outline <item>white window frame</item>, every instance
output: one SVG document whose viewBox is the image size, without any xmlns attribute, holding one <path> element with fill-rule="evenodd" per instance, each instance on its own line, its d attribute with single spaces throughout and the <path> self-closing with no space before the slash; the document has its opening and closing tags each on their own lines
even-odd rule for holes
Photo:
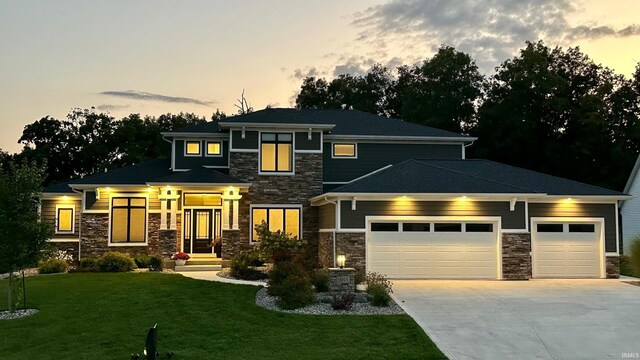
<svg viewBox="0 0 640 360">
<path fill-rule="evenodd" d="M 223 157 L 223 143 L 222 141 L 214 140 L 206 140 L 205 142 L 204 140 L 205 146 L 204 153 L 205 157 Z M 220 150 L 219 154 L 209 154 L 208 149 L 208 145 L 211 143 L 215 143 L 219 144 L 219 148 Z"/>
<path fill-rule="evenodd" d="M 187 157 L 201 157 L 203 152 L 202 143 L 203 143 L 202 140 L 184 140 L 184 156 Z M 197 143 L 195 142 L 199 143 L 199 153 L 197 154 L 190 154 L 187 152 L 188 144 L 189 143 Z"/>
<path fill-rule="evenodd" d="M 295 131 L 259 131 L 258 136 L 259 136 L 258 147 L 258 175 L 286 176 L 290 176 L 295 174 Z M 276 139 L 278 134 L 288 134 L 292 136 L 291 149 L 291 171 L 262 171 L 262 133 L 272 134 L 276 134 Z M 276 168 L 277 166 L 277 157 L 276 159 Z"/>
<path fill-rule="evenodd" d="M 331 158 L 334 159 L 357 159 L 358 157 L 358 143 L 356 142 L 332 142 L 331 145 Z M 335 153 L 335 145 L 353 145 L 354 147 L 354 156 L 336 156 Z"/>
<path fill-rule="evenodd" d="M 250 214 L 249 215 L 249 244 L 255 244 L 259 242 L 253 239 L 253 209 L 255 208 L 262 209 L 260 208 L 275 209 L 299 209 L 299 235 L 298 240 L 303 240 L 303 213 L 302 204 L 251 204 L 249 210 Z"/>
<path fill-rule="evenodd" d="M 135 247 L 148 246 L 149 220 L 149 195 L 144 193 L 109 193 L 108 224 L 108 247 Z M 112 200 L 114 197 L 119 198 L 145 198 L 146 202 L 145 213 L 145 237 L 144 242 L 134 242 L 114 243 L 111 241 L 111 237 L 112 213 L 112 206 L 113 202 Z"/>
<path fill-rule="evenodd" d="M 74 234 L 75 232 L 75 220 L 76 212 L 75 205 L 73 204 L 56 204 L 55 211 L 56 211 L 55 216 L 55 234 Z M 72 210 L 71 223 L 71 231 L 59 231 L 59 217 L 58 219 L 60 209 L 64 209 L 66 210 L 70 209 Z"/>
</svg>

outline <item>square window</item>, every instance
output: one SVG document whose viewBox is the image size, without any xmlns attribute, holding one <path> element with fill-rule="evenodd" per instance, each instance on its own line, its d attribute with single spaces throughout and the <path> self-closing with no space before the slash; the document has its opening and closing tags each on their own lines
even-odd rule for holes
<svg viewBox="0 0 640 360">
<path fill-rule="evenodd" d="M 332 153 L 333 157 L 338 158 L 355 158 L 356 156 L 356 146 L 355 142 L 350 144 L 333 144 L 333 151 Z"/>
<path fill-rule="evenodd" d="M 201 154 L 200 145 L 200 141 L 186 141 L 185 144 L 185 154 L 187 155 L 196 156 Z"/>
<path fill-rule="evenodd" d="M 222 146 L 220 142 L 207 142 L 207 152 L 206 154 L 210 156 L 217 156 L 222 155 Z"/>
</svg>

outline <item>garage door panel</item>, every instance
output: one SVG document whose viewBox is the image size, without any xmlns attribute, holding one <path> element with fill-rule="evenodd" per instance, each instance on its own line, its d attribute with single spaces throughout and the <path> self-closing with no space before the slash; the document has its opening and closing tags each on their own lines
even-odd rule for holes
<svg viewBox="0 0 640 360">
<path fill-rule="evenodd" d="M 539 233 L 536 226 L 532 226 L 532 250 L 534 273 L 534 277 L 600 277 L 601 269 L 600 224 L 596 223 L 592 225 L 592 232 L 570 232 L 569 229 L 577 229 L 569 222 L 563 224 L 562 232 Z M 580 221 L 583 225 L 585 221 Z"/>
</svg>

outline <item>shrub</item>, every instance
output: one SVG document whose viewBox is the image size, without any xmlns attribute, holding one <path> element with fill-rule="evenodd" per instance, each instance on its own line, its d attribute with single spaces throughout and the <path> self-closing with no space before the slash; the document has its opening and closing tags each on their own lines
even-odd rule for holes
<svg viewBox="0 0 640 360">
<path fill-rule="evenodd" d="M 38 272 L 41 274 L 47 274 L 62 273 L 66 272 L 69 265 L 66 261 L 59 259 L 55 258 L 51 258 L 40 262 L 38 268 Z"/>
<path fill-rule="evenodd" d="M 141 254 L 134 257 L 134 261 L 137 267 L 140 268 L 150 268 L 151 256 L 145 254 Z"/>
<path fill-rule="evenodd" d="M 161 256 L 155 255 L 156 256 L 151 256 L 149 260 L 149 269 L 152 271 L 156 271 L 160 272 L 163 271 L 164 265 L 164 264 L 163 260 Z"/>
<path fill-rule="evenodd" d="M 246 280 L 259 280 L 263 279 L 268 276 L 262 272 L 252 268 L 252 264 L 256 262 L 256 254 L 250 253 L 241 252 L 232 259 L 230 266 L 230 275 L 235 278 Z"/>
<path fill-rule="evenodd" d="M 365 280 L 367 285 L 367 291 L 371 296 L 371 304 L 375 306 L 388 306 L 390 302 L 391 298 L 390 294 L 392 291 L 392 283 L 383 274 L 372 272 L 366 274 Z"/>
<path fill-rule="evenodd" d="M 390 300 L 391 302 L 391 297 L 388 290 L 384 287 L 378 284 L 372 287 L 368 287 L 367 291 L 371 296 L 371 304 L 374 306 L 385 306 L 383 307 L 389 306 Z"/>
<path fill-rule="evenodd" d="M 83 272 L 95 272 L 99 271 L 97 260 L 96 258 L 82 258 L 80 261 L 78 271 Z"/>
<path fill-rule="evenodd" d="M 276 303 L 280 308 L 289 310 L 303 307 L 315 302 L 315 294 L 312 288 L 310 279 L 305 273 L 294 273 L 285 278 L 283 282 L 280 285 L 280 292 Z"/>
<path fill-rule="evenodd" d="M 265 263 L 257 252 L 251 252 L 247 254 L 247 255 L 250 267 L 251 266 L 256 267 L 260 267 L 264 265 Z"/>
<path fill-rule="evenodd" d="M 629 267 L 633 276 L 640 276 L 640 235 L 636 235 L 638 236 L 633 237 L 631 241 L 632 241 L 630 248 L 629 261 Z"/>
<path fill-rule="evenodd" d="M 255 229 L 258 235 L 259 240 L 256 248 L 259 255 L 264 260 L 273 262 L 273 263 L 292 260 L 300 245 L 300 241 L 296 237 L 291 237 L 286 233 L 282 231 L 271 232 L 268 227 L 267 223 L 263 221 L 261 224 L 255 226 Z"/>
<path fill-rule="evenodd" d="M 98 258 L 97 263 L 100 272 L 128 272 L 133 270 L 136 266 L 134 260 L 124 254 L 117 252 L 109 252 Z"/>
<path fill-rule="evenodd" d="M 311 277 L 312 282 L 317 292 L 325 292 L 329 291 L 329 274 L 328 269 L 317 269 L 312 272 Z"/>
<path fill-rule="evenodd" d="M 634 276 L 631 268 L 630 261 L 630 257 L 627 255 L 620 255 L 619 259 L 620 263 L 620 273 L 621 275 L 630 276 Z"/>
<path fill-rule="evenodd" d="M 267 290 L 270 295 L 275 296 L 279 296 L 283 291 L 284 283 L 286 279 L 290 277 L 297 276 L 308 277 L 303 267 L 299 263 L 290 261 L 280 262 L 275 263 L 272 269 L 269 273 L 268 287 Z"/>
<path fill-rule="evenodd" d="M 364 283 L 366 280 L 365 274 L 364 271 L 360 270 L 356 270 L 354 281 L 356 286 L 357 285 Z"/>
<path fill-rule="evenodd" d="M 352 307 L 355 299 L 355 294 L 353 293 L 345 293 L 340 296 L 339 297 L 334 295 L 332 303 L 331 302 L 332 309 L 337 310 L 351 310 Z"/>
</svg>

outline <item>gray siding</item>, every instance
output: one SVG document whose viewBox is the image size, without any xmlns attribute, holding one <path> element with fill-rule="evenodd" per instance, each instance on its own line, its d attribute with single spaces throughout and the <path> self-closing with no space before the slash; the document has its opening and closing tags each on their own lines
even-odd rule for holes
<svg viewBox="0 0 640 360">
<path fill-rule="evenodd" d="M 242 132 L 238 130 L 233 130 L 231 133 L 232 142 L 234 149 L 247 149 L 258 150 L 258 131 L 245 131 L 245 137 L 246 138 L 242 139 Z"/>
<path fill-rule="evenodd" d="M 80 227 L 81 199 L 74 199 L 72 200 L 42 200 L 41 205 L 41 217 L 43 221 L 51 225 L 55 233 L 56 219 L 57 219 L 56 206 L 57 204 L 72 205 L 75 207 L 74 218 L 74 234 L 54 234 L 53 239 L 79 239 Z"/>
<path fill-rule="evenodd" d="M 325 142 L 323 151 L 324 171 L 324 176 L 323 181 L 328 182 L 336 182 L 349 181 L 385 166 L 398 163 L 404 160 L 411 159 L 461 159 L 462 155 L 461 144 L 446 145 L 438 144 L 408 144 L 386 143 L 368 143 L 358 142 L 357 147 L 357 159 L 331 159 L 332 147 L 331 142 Z"/>
<path fill-rule="evenodd" d="M 312 136 L 311 140 L 308 140 L 308 132 L 295 132 L 295 150 L 320 150 L 321 146 L 321 140 L 320 132 L 312 132 Z"/>
<path fill-rule="evenodd" d="M 319 229 L 334 229 L 336 225 L 335 224 L 335 204 L 327 204 L 319 207 Z"/>
<path fill-rule="evenodd" d="M 202 153 L 201 155 L 196 157 L 188 156 L 184 156 L 184 145 L 185 141 L 181 140 L 175 140 L 175 165 L 176 169 L 191 169 L 205 165 L 207 166 L 228 167 L 228 162 L 229 142 L 226 140 L 220 140 L 222 143 L 222 157 L 206 156 L 206 140 L 201 141 Z M 219 140 L 210 140 L 214 142 Z"/>
<path fill-rule="evenodd" d="M 525 229 L 525 202 L 517 202 L 514 211 L 510 211 L 510 202 L 493 202 L 475 201 L 463 202 L 441 201 L 427 201 L 401 202 L 389 201 L 357 201 L 355 210 L 351 211 L 351 201 L 341 201 L 341 228 L 348 228 L 365 229 L 365 216 L 501 216 L 503 229 Z"/>
<path fill-rule="evenodd" d="M 605 252 L 616 252 L 616 224 L 615 209 L 616 205 L 612 204 L 580 204 L 578 203 L 566 205 L 555 203 L 529 203 L 529 222 L 532 217 L 591 217 L 604 218 L 605 226 Z"/>
</svg>

